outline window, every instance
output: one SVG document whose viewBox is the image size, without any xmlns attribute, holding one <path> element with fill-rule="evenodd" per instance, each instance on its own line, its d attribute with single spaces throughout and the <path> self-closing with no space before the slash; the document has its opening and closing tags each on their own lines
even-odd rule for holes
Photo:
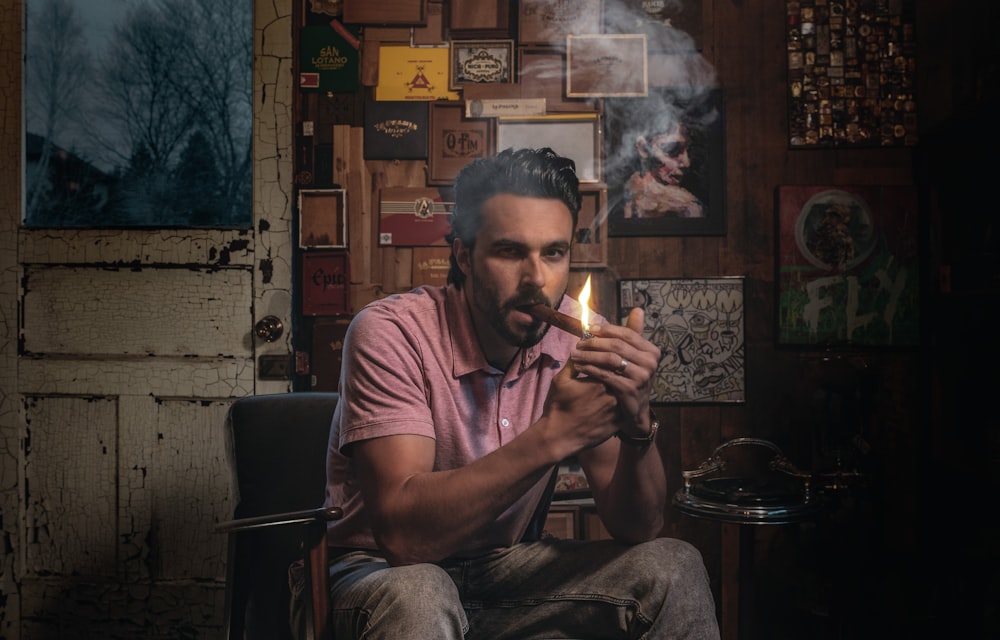
<svg viewBox="0 0 1000 640">
<path fill-rule="evenodd" d="M 252 219 L 252 1 L 241 0 L 26 0 L 25 139 L 25 225 L 36 227 L 248 227 Z"/>
</svg>

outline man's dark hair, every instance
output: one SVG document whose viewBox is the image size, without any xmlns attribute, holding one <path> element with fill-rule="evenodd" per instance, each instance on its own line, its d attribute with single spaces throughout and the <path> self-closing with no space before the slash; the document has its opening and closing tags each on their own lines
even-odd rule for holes
<svg viewBox="0 0 1000 640">
<path fill-rule="evenodd" d="M 477 159 L 461 170 L 455 180 L 455 204 L 450 218 L 451 231 L 447 237 L 449 244 L 457 237 L 471 250 L 474 246 L 476 236 L 482 224 L 482 205 L 494 195 L 503 194 L 561 200 L 570 211 L 575 229 L 581 204 L 578 179 L 573 160 L 559 155 L 549 147 L 537 149 L 505 149 L 493 157 Z M 466 276 L 457 263 L 456 257 L 452 254 L 447 282 L 462 286 Z"/>
</svg>

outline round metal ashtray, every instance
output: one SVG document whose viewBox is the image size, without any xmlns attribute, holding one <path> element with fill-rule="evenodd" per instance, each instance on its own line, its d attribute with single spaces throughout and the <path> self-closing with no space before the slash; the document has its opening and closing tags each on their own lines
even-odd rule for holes
<svg viewBox="0 0 1000 640">
<path fill-rule="evenodd" d="M 822 509 L 823 504 L 811 491 L 811 475 L 798 470 L 772 442 L 756 438 L 739 438 L 725 443 L 716 449 L 712 456 L 694 470 L 683 472 L 685 485 L 674 497 L 673 505 L 685 514 L 721 521 L 745 524 L 782 524 L 796 522 L 812 518 Z M 744 476 L 728 475 L 710 478 L 704 477 L 727 470 L 735 447 L 742 447 L 751 445 L 770 454 L 770 458 L 755 473 Z"/>
<path fill-rule="evenodd" d="M 781 524 L 801 521 L 813 517 L 822 506 L 816 498 L 808 494 L 804 486 L 795 487 L 758 481 L 752 479 L 723 477 L 704 480 L 693 484 L 687 489 L 678 490 L 673 503 L 681 511 L 689 515 L 723 521 L 747 524 Z"/>
</svg>

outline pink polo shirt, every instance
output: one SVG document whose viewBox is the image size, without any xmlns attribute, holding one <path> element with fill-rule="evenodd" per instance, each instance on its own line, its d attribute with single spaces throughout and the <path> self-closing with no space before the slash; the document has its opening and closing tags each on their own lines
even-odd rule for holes
<svg viewBox="0 0 1000 640">
<path fill-rule="evenodd" d="M 346 515 L 328 528 L 328 542 L 331 547 L 376 549 L 351 458 L 340 453 L 347 444 L 372 438 L 398 434 L 418 434 L 434 439 L 436 448 L 435 471 L 462 467 L 513 440 L 541 416 L 548 389 L 578 338 L 563 331 L 551 328 L 539 344 L 523 351 L 506 372 L 490 366 L 482 353 L 462 292 L 454 287 L 422 287 L 370 303 L 357 314 L 348 330 L 344 344 L 340 399 L 333 418 L 327 460 L 327 505 L 342 506 Z M 495 523 L 471 540 L 460 556 L 515 544 L 521 539 L 544 492 L 547 476 L 513 505 Z M 565 296 L 560 309 L 578 318 L 579 302 Z"/>
</svg>

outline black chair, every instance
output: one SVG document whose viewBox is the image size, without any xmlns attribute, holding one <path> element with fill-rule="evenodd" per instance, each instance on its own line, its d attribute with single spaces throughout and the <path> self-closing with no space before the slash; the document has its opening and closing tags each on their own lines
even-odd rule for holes
<svg viewBox="0 0 1000 640">
<path fill-rule="evenodd" d="M 331 422 L 339 394 L 320 392 L 295 392 L 239 398 L 229 409 L 225 423 L 229 464 L 234 473 L 235 506 L 232 520 L 218 525 L 215 530 L 229 535 L 226 586 L 226 638 L 281 640 L 290 639 L 288 569 L 293 562 L 303 558 L 306 576 L 307 624 L 311 637 L 330 639 L 327 622 L 327 547 L 325 543 L 326 523 L 342 516 L 340 508 L 322 509 L 325 491 L 325 459 Z"/>
<path fill-rule="evenodd" d="M 327 617 L 328 608 L 326 524 L 343 516 L 341 508 L 316 508 L 324 502 L 326 481 L 325 462 L 331 420 L 339 398 L 335 392 L 296 392 L 244 397 L 233 402 L 225 421 L 228 461 L 234 474 L 235 500 L 233 519 L 218 525 L 215 531 L 229 535 L 226 589 L 226 637 L 232 639 L 290 640 L 288 569 L 292 563 L 303 559 L 306 587 L 303 599 L 306 605 L 307 633 L 313 639 L 332 640 Z M 553 470 L 544 499 L 540 502 L 524 540 L 536 540 L 541 537 L 555 485 L 557 470 Z"/>
</svg>

